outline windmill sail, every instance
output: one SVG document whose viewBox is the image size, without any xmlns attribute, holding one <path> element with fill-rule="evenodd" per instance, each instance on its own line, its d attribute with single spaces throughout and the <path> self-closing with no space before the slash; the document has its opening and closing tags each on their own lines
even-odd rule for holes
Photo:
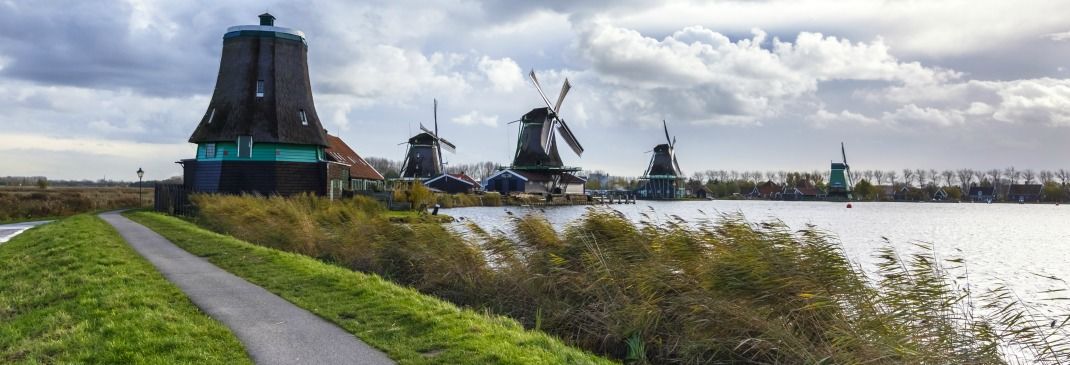
<svg viewBox="0 0 1070 365">
<path fill-rule="evenodd" d="M 520 129 L 517 149 L 513 163 L 513 167 L 530 168 L 559 168 L 563 166 L 557 147 L 556 139 L 559 134 L 572 151 L 581 156 L 584 150 L 578 139 L 558 113 L 568 92 L 572 87 L 568 80 L 564 81 L 556 102 L 552 104 L 545 94 L 533 69 L 528 75 L 546 107 L 535 108 L 523 116 L 520 120 Z"/>
</svg>

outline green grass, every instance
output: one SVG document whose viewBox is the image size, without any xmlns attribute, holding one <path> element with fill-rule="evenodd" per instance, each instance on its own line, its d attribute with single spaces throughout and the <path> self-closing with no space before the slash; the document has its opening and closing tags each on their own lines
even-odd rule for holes
<svg viewBox="0 0 1070 365">
<path fill-rule="evenodd" d="M 123 364 L 215 363 L 246 364 L 251 363 L 239 341 L 222 325 L 200 312 L 179 289 L 171 284 L 129 246 L 108 224 L 93 216 L 78 215 L 29 230 L 0 246 L 0 363 L 78 363 Z"/>
<path fill-rule="evenodd" d="M 384 351 L 394 360 L 404 364 L 587 364 L 612 363 L 607 360 L 568 346 L 541 332 L 524 330 L 520 324 L 508 318 L 478 313 L 394 284 L 374 275 L 365 274 L 324 263 L 309 257 L 258 246 L 227 236 L 211 232 L 183 220 L 154 213 L 134 212 L 126 216 L 147 226 L 193 254 L 204 257 L 216 265 L 335 323 L 370 344 Z"/>
</svg>

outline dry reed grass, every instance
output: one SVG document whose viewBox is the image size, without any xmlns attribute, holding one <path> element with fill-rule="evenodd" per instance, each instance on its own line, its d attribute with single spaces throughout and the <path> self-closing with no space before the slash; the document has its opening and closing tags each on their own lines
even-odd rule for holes
<svg viewBox="0 0 1070 365">
<path fill-rule="evenodd" d="M 507 315 L 529 326 L 557 335 L 572 344 L 633 363 L 727 364 L 732 363 L 783 364 L 1000 364 L 1016 356 L 1028 363 L 1063 364 L 1070 356 L 1065 317 L 1052 318 L 1019 301 L 1005 288 L 976 294 L 955 283 L 968 280 L 962 260 L 940 260 L 924 246 L 904 257 L 889 248 L 877 252 L 880 264 L 876 278 L 870 279 L 845 257 L 837 241 L 815 227 L 793 232 L 781 223 L 752 224 L 740 216 L 726 215 L 691 223 L 677 217 L 657 224 L 652 218 L 636 224 L 613 210 L 594 208 L 560 233 L 540 216 L 515 217 L 509 232 L 488 232 L 471 223 L 466 235 L 437 224 L 391 224 L 374 201 L 358 199 L 332 203 L 317 197 L 273 198 L 227 196 L 196 196 L 200 225 L 255 243 L 313 256 L 358 271 L 371 272 L 458 304 Z"/>
<path fill-rule="evenodd" d="M 0 222 L 24 220 L 39 218 L 59 217 L 94 211 L 124 208 L 136 208 L 139 204 L 138 188 L 121 188 L 115 187 L 95 188 L 52 187 L 47 189 L 33 188 L 0 188 Z M 143 189 L 144 205 L 151 205 L 153 194 L 152 188 Z"/>
</svg>

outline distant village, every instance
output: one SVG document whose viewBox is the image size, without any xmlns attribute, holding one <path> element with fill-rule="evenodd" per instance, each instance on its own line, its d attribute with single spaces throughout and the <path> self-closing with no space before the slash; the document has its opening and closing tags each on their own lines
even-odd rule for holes
<svg viewBox="0 0 1070 365">
<path fill-rule="evenodd" d="M 947 202 L 1012 202 L 1016 203 L 1061 202 L 1070 196 L 1070 170 L 1021 170 L 1007 168 L 987 170 L 960 169 L 943 171 L 918 169 L 888 170 L 866 170 L 858 172 L 858 179 L 851 188 L 852 200 L 919 202 L 924 201 Z M 831 200 L 828 191 L 829 172 L 752 171 L 748 172 L 716 170 L 693 173 L 684 184 L 685 196 L 697 198 L 787 200 Z M 589 176 L 588 190 L 636 190 L 638 182 L 635 178 L 613 176 L 600 172 L 591 172 Z"/>
</svg>

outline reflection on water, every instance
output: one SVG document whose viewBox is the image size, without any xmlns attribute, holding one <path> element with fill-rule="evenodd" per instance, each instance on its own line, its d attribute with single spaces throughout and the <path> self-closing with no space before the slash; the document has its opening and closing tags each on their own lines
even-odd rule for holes
<svg viewBox="0 0 1070 365">
<path fill-rule="evenodd" d="M 875 203 L 855 202 L 849 210 L 844 203 L 821 202 L 745 201 L 713 201 L 665 202 L 641 201 L 634 205 L 610 205 L 634 220 L 641 220 L 644 212 L 652 219 L 663 221 L 674 215 L 690 220 L 714 217 L 718 214 L 740 212 L 753 222 L 780 219 L 793 229 L 803 228 L 807 224 L 812 224 L 839 237 L 848 256 L 868 270 L 873 268 L 873 256 L 879 247 L 887 245 L 885 238 L 901 252 L 910 251 L 913 242 L 927 242 L 935 245 L 938 254 L 945 256 L 956 255 L 965 258 L 974 284 L 993 284 L 996 278 L 1007 282 L 1021 294 L 1032 297 L 1037 292 L 1053 288 L 1067 288 L 1067 284 L 1041 278 L 1040 275 L 1070 279 L 1070 206 L 1001 204 L 941 203 Z M 582 206 L 539 208 L 511 207 L 481 207 L 448 209 L 444 213 L 476 222 L 487 230 L 509 226 L 506 211 L 521 215 L 532 212 L 544 214 L 551 223 L 561 227 L 580 217 L 588 207 Z"/>
</svg>

